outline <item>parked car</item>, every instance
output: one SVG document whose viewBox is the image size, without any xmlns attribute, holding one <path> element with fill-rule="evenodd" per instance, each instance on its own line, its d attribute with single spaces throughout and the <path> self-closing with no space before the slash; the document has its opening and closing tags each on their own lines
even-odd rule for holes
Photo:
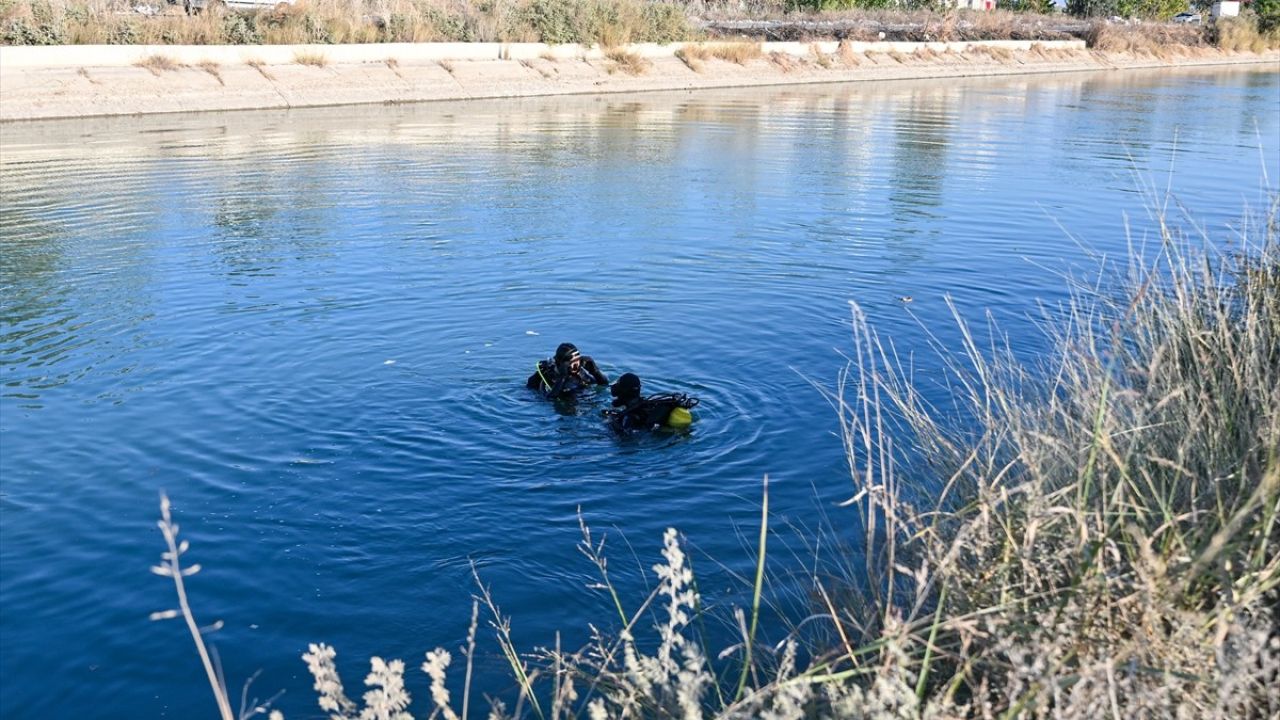
<svg viewBox="0 0 1280 720">
<path fill-rule="evenodd" d="M 1172 18 L 1172 22 L 1183 24 L 1200 24 L 1202 20 L 1201 14 L 1189 12 L 1184 12 L 1176 15 Z"/>
<path fill-rule="evenodd" d="M 289 6 L 294 4 L 295 0 L 181 0 L 188 14 L 198 14 L 210 8 L 223 10 L 244 11 L 251 11 L 275 8 L 279 6 Z M 175 3 L 179 0 L 170 0 L 171 3 Z"/>
</svg>

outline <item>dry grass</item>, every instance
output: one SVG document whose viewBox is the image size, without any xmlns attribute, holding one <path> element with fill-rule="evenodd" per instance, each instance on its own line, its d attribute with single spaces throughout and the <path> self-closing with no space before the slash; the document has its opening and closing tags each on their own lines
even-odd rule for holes
<svg viewBox="0 0 1280 720">
<path fill-rule="evenodd" d="M 784 73 L 789 73 L 796 68 L 800 66 L 800 61 L 787 53 L 777 52 L 770 52 L 765 56 L 768 61 Z"/>
<path fill-rule="evenodd" d="M 823 52 L 820 46 L 816 42 L 809 45 L 809 52 L 818 66 L 824 69 L 830 69 L 834 64 L 832 58 L 829 54 Z"/>
<path fill-rule="evenodd" d="M 746 7 L 720 4 L 702 13 L 709 20 L 708 31 L 713 36 L 740 37 L 745 34 L 757 39 L 799 41 L 823 39 L 862 41 L 888 40 L 893 41 L 1002 40 L 1065 40 L 1084 32 L 1088 22 L 1056 14 L 1047 15 L 1001 10 L 982 12 L 947 10 L 915 10 L 860 8 L 814 12 L 797 12 L 795 6 L 781 7 L 782 0 L 778 0 L 778 7 L 754 9 L 758 0 Z M 767 27 L 747 28 L 718 23 L 744 20 L 771 20 L 775 23 Z"/>
<path fill-rule="evenodd" d="M 77 74 L 85 79 L 92 84 L 100 84 L 100 81 L 95 80 L 89 73 L 86 68 L 82 67 L 77 70 Z"/>
<path fill-rule="evenodd" d="M 692 19 L 696 16 L 710 21 L 709 36 L 741 38 L 743 30 L 717 30 L 717 20 L 772 19 L 780 24 L 754 31 L 761 39 L 811 41 L 816 39 L 879 40 L 926 41 L 953 40 L 1056 40 L 1084 36 L 1093 45 L 1102 33 L 1138 38 L 1101 40 L 1101 44 L 1154 53 L 1156 45 L 1203 46 L 1206 31 L 1194 26 L 1151 23 L 1112 25 L 1062 17 L 1010 12 L 944 12 L 859 9 L 835 12 L 800 12 L 779 0 L 755 0 L 742 7 L 696 0 L 426 0 L 316 0 L 250 13 L 205 13 L 189 17 L 173 8 L 152 17 L 136 14 L 127 0 L 6 0 L 0 7 L 0 44 L 22 45 L 45 44 L 309 44 L 448 41 L 581 43 L 615 47 L 635 42 L 681 42 L 707 37 Z M 1241 50 L 1280 46 L 1280 34 L 1260 35 L 1261 43 L 1241 30 L 1228 30 L 1224 45 Z M 1243 18 L 1231 24 L 1256 25 Z"/>
<path fill-rule="evenodd" d="M 204 13 L 190 17 L 175 9 L 150 17 L 135 13 L 127 0 L 9 0 L 0 7 L 0 43 L 20 45 L 43 44 L 312 44 L 454 41 L 465 42 L 509 42 L 600 43 L 611 46 L 632 42 L 669 42 L 693 39 L 698 36 L 683 5 L 645 0 L 500 0 L 480 3 L 467 0 L 316 0 L 249 13 Z"/>
<path fill-rule="evenodd" d="M 750 61 L 763 57 L 762 45 L 758 43 L 737 42 L 735 43 L 717 43 L 708 45 L 706 49 L 710 57 L 740 65 L 744 65 Z"/>
<path fill-rule="evenodd" d="M 1168 48 L 1176 47 L 1200 48 L 1205 46 L 1204 31 L 1197 26 L 1148 23 L 1125 25 L 1098 21 L 1091 24 L 1084 37 L 1089 48 L 1100 52 L 1168 57 Z"/>
<path fill-rule="evenodd" d="M 1190 221 L 1188 238 L 1160 216 L 1156 257 L 1135 259 L 1114 283 L 1082 282 L 1070 303 L 1047 318 L 1055 346 L 1045 365 L 1029 369 L 1004 346 L 982 346 L 963 324 L 964 348 L 945 354 L 959 418 L 949 422 L 926 403 L 891 349 L 856 315 L 859 341 L 850 383 L 837 398 L 845 418 L 845 437 L 868 550 L 853 582 L 872 588 L 872 597 L 847 617 L 868 639 L 905 631 L 919 651 L 918 693 L 945 691 L 954 682 L 980 694 L 982 706 L 1013 715 L 1047 705 L 1053 717 L 1095 717 L 1093 708 L 1109 707 L 1108 716 L 1268 717 L 1279 709 L 1273 689 L 1280 666 L 1280 626 L 1273 615 L 1280 578 L 1280 554 L 1275 542 L 1280 512 L 1280 204 L 1273 200 L 1264 216 L 1240 224 L 1239 255 L 1219 255 Z M 867 628 L 866 617 L 885 619 Z"/>
<path fill-rule="evenodd" d="M 554 78 L 556 73 L 540 67 L 533 60 L 522 59 L 518 61 L 521 66 L 536 72 L 544 79 L 550 80 Z"/>
<path fill-rule="evenodd" d="M 605 52 L 605 58 L 612 63 L 607 70 L 611 73 L 620 71 L 633 76 L 644 74 L 650 68 L 650 63 L 638 54 L 621 48 L 613 48 Z"/>
<path fill-rule="evenodd" d="M 255 58 L 250 58 L 245 60 L 245 64 L 257 70 L 263 77 L 269 81 L 273 81 L 277 78 L 267 70 L 265 61 Z"/>
<path fill-rule="evenodd" d="M 207 59 L 197 62 L 195 66 L 215 78 L 221 85 L 225 86 L 225 82 L 222 76 L 220 66 L 217 62 Z"/>
<path fill-rule="evenodd" d="M 447 60 L 440 60 L 437 64 L 448 73 L 452 76 L 455 72 L 455 67 L 453 63 Z"/>
<path fill-rule="evenodd" d="M 899 64 L 906 64 L 906 56 L 900 52 L 894 49 L 891 49 L 884 53 L 884 54 Z"/>
<path fill-rule="evenodd" d="M 694 72 L 701 72 L 704 66 L 704 62 L 711 57 L 709 51 L 701 45 L 687 44 L 675 51 L 675 57 L 679 59 Z"/>
<path fill-rule="evenodd" d="M 920 47 L 912 55 L 914 60 L 922 62 L 933 62 L 938 61 L 941 57 L 939 53 L 931 48 L 925 47 Z"/>
<path fill-rule="evenodd" d="M 980 55 L 985 56 L 1001 64 L 1008 64 L 1014 61 L 1013 53 L 1007 48 L 998 46 L 984 45 L 969 46 L 967 51 L 973 55 Z"/>
<path fill-rule="evenodd" d="M 842 64 L 849 66 L 859 66 L 861 62 L 858 57 L 858 53 L 854 52 L 850 43 L 842 40 L 838 45 L 837 56 Z"/>
<path fill-rule="evenodd" d="M 1257 23 L 1247 18 L 1238 17 L 1234 18 L 1223 18 L 1216 22 L 1212 30 L 1214 42 L 1218 48 L 1231 52 L 1240 52 L 1263 53 L 1270 49 L 1280 48 L 1280 30 L 1265 34 L 1259 32 Z"/>
<path fill-rule="evenodd" d="M 299 51 L 294 54 L 294 62 L 300 65 L 318 68 L 323 68 L 328 66 L 329 62 L 326 56 L 322 52 L 306 51 Z"/>
<path fill-rule="evenodd" d="M 162 73 L 167 72 L 176 71 L 184 66 L 168 55 L 160 54 L 152 54 L 146 56 L 133 64 L 137 67 L 144 68 L 150 72 L 155 76 L 159 77 Z"/>
</svg>

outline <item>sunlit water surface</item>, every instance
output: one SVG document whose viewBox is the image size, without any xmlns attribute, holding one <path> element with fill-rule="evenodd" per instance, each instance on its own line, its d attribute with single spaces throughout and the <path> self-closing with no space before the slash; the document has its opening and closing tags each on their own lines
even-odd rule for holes
<svg viewBox="0 0 1280 720">
<path fill-rule="evenodd" d="M 462 643 L 471 613 L 472 563 L 508 613 L 521 646 L 583 643 L 589 621 L 608 629 L 615 614 L 578 549 L 578 510 L 608 541 L 613 577 L 631 609 L 643 601 L 666 526 L 685 533 L 709 603 L 741 602 L 766 473 L 781 540 L 772 562 L 793 565 L 806 526 L 849 524 L 837 503 L 851 493 L 835 414 L 819 389 L 834 387 L 850 346 L 849 301 L 854 299 L 926 379 L 937 378 L 925 330 L 954 345 L 947 295 L 968 318 L 991 312 L 1018 352 L 1032 359 L 1045 347 L 1035 317 L 1065 295 L 1061 272 L 1091 273 L 1090 252 L 1117 255 L 1149 235 L 1143 188 L 1167 190 L 1219 238 L 1280 174 L 1280 75 L 1273 70 L 1114 74 L 245 113 L 4 125 L 0 153 L 0 390 L 0 715 L 6 718 L 212 718 L 215 708 L 183 626 L 148 622 L 148 613 L 173 606 L 173 587 L 147 571 L 164 548 L 154 522 L 163 488 L 203 570 L 188 587 L 201 620 L 226 622 L 214 638 L 233 693 L 259 668 L 254 695 L 288 691 L 277 701 L 290 718 L 319 716 L 300 655 L 309 641 L 335 644 L 354 695 L 373 653 L 420 663 L 423 650 Z M 522 388 L 535 362 L 571 339 L 613 375 L 635 370 L 652 390 L 685 390 L 703 399 L 689 435 L 617 440 L 598 421 L 607 394 L 559 411 Z M 496 647 L 482 632 L 479 690 L 504 693 Z M 408 688 L 426 701 L 425 676 L 413 669 Z"/>
</svg>

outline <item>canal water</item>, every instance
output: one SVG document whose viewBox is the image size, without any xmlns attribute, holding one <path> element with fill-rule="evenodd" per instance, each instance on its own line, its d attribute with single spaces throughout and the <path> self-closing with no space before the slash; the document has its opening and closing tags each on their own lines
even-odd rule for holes
<svg viewBox="0 0 1280 720">
<path fill-rule="evenodd" d="M 970 320 L 991 314 L 1016 351 L 1032 361 L 1045 347 L 1038 317 L 1066 295 L 1065 272 L 1088 277 L 1101 256 L 1117 258 L 1151 240 L 1150 201 L 1171 192 L 1170 213 L 1228 244 L 1240 215 L 1280 179 L 1280 74 L 1273 69 L 1081 74 L 1077 75 L 128 118 L 3 125 L 0 140 L 0 714 L 6 718 L 212 718 L 216 710 L 183 625 L 147 617 L 174 604 L 172 584 L 148 571 L 164 547 L 155 523 L 163 489 L 202 570 L 187 586 L 200 621 L 224 623 L 212 636 L 233 695 L 259 670 L 252 695 L 272 696 L 290 718 L 320 716 L 301 655 L 309 641 L 334 644 L 353 696 L 373 654 L 407 659 L 410 691 L 427 700 L 421 653 L 465 641 L 476 571 L 508 615 L 521 648 L 584 642 L 591 622 L 608 631 L 614 614 L 578 544 L 580 516 L 607 540 L 611 574 L 630 610 L 646 597 L 666 526 L 684 533 L 707 603 L 724 606 L 744 599 L 765 475 L 779 540 L 770 561 L 779 575 L 802 571 L 820 525 L 837 539 L 852 523 L 838 503 L 851 493 L 835 412 L 826 399 L 851 351 L 849 301 L 856 301 L 945 406 L 928 342 L 957 343 L 946 297 Z M 607 392 L 558 408 L 524 390 L 525 377 L 563 341 L 573 341 L 611 376 L 633 370 L 651 391 L 685 391 L 702 399 L 688 434 L 616 439 L 599 420 Z M 506 693 L 497 648 L 481 627 L 479 691 Z"/>
</svg>

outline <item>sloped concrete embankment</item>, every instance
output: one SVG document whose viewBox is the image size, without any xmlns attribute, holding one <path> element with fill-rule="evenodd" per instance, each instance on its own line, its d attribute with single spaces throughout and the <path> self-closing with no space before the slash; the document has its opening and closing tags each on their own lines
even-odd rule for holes
<svg viewBox="0 0 1280 720">
<path fill-rule="evenodd" d="M 1235 55 L 1204 48 L 1169 57 L 1103 55 L 1086 50 L 1082 42 L 989 41 L 940 43 L 820 43 L 704 44 L 638 45 L 606 51 L 596 47 L 477 43 L 268 46 L 93 46 L 0 48 L 0 120 L 16 120 L 197 111 L 307 107 L 333 105 L 711 88 L 810 83 L 983 76 L 1215 64 L 1272 63 L 1280 66 L 1280 55 Z"/>
</svg>

